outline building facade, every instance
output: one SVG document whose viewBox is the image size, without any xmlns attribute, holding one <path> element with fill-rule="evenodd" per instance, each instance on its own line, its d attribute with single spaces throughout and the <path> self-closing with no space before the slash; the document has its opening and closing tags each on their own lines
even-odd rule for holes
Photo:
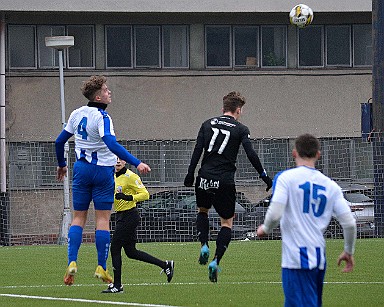
<svg viewBox="0 0 384 307">
<path fill-rule="evenodd" d="M 61 126 L 57 52 L 44 45 L 45 36 L 68 35 L 75 36 L 75 45 L 64 52 L 66 116 L 75 108 L 86 103 L 80 92 L 81 82 L 94 74 L 107 75 L 114 100 L 108 110 L 113 116 L 119 139 L 194 139 L 200 124 L 206 117 L 221 113 L 221 98 L 230 91 L 239 91 L 248 99 L 242 121 L 249 126 L 253 137 L 293 137 L 307 131 L 318 136 L 360 136 L 361 103 L 371 98 L 372 48 L 372 1 L 306 1 L 315 13 L 312 26 L 301 30 L 289 24 L 288 12 L 297 3 L 293 1 L 242 1 L 236 4 L 231 1 L 111 1 L 92 1 L 92 5 L 70 0 L 65 2 L 55 1 L 0 1 L 0 10 L 5 38 L 5 55 L 6 119 L 7 139 L 14 141 L 50 141 L 59 133 Z"/>
</svg>

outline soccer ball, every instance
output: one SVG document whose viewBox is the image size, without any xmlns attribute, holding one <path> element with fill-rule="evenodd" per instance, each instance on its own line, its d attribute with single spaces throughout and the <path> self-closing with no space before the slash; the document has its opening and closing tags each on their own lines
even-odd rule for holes
<svg viewBox="0 0 384 307">
<path fill-rule="evenodd" d="M 294 6 L 290 12 L 289 16 L 290 18 L 290 23 L 300 28 L 303 28 L 311 24 L 313 20 L 313 13 L 312 9 L 308 6 L 304 4 L 299 4 L 295 6 Z"/>
</svg>

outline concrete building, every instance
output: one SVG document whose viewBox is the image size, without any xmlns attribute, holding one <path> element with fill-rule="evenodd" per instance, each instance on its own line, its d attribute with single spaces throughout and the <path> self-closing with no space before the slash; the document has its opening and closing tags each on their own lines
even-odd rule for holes
<svg viewBox="0 0 384 307">
<path fill-rule="evenodd" d="M 108 110 L 113 117 L 119 139 L 194 139 L 200 124 L 206 117 L 221 113 L 221 98 L 230 91 L 239 91 L 248 99 L 242 121 L 249 126 L 253 137 L 293 137 L 307 131 L 318 136 L 360 136 L 360 105 L 371 97 L 372 43 L 371 34 L 372 2 L 368 0 L 342 1 L 305 1 L 314 10 L 314 23 L 303 31 L 289 24 L 288 12 L 297 2 L 280 0 L 270 1 L 244 0 L 236 2 L 226 0 L 186 1 L 159 0 L 143 1 L 46 1 L 1 0 L 0 10 L 5 38 L 5 84 L 7 141 L 52 141 L 61 129 L 57 53 L 44 46 L 44 37 L 55 35 L 74 35 L 76 44 L 65 52 L 65 83 L 66 117 L 75 108 L 86 103 L 80 92 L 81 82 L 93 74 L 107 75 L 114 100 Z"/>
</svg>

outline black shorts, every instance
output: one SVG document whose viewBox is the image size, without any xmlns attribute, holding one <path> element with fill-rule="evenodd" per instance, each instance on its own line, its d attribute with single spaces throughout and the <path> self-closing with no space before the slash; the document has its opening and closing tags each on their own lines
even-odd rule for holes
<svg viewBox="0 0 384 307">
<path fill-rule="evenodd" d="M 139 225 L 140 221 L 140 216 L 137 208 L 135 207 L 131 209 L 124 211 L 116 212 L 116 224 L 112 239 L 112 244 L 118 242 L 123 245 L 137 242 L 137 229 Z"/>
<path fill-rule="evenodd" d="M 236 189 L 235 184 L 229 183 L 222 183 L 218 180 L 208 179 L 197 176 L 195 187 L 197 208 L 198 207 L 209 209 L 213 206 L 221 218 L 228 219 L 233 217 L 235 212 L 236 193 Z"/>
</svg>

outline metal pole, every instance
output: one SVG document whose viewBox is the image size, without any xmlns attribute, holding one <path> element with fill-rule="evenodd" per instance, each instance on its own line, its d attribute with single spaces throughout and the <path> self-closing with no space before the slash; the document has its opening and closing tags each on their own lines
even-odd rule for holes
<svg viewBox="0 0 384 307">
<path fill-rule="evenodd" d="M 5 58 L 6 54 L 5 51 L 5 20 L 4 16 L 1 16 L 0 25 L 0 141 L 1 159 L 0 163 L 1 177 L 1 193 L 6 193 L 6 143 L 5 136 L 6 138 L 5 132 L 6 128 L 5 127 L 5 93 Z"/>
<path fill-rule="evenodd" d="M 68 231 L 70 226 L 71 220 L 71 214 L 69 200 L 69 171 L 64 179 L 63 185 L 64 193 L 64 203 L 63 218 L 62 222 L 60 236 L 59 234 L 58 244 L 66 244 L 68 236 Z M 64 92 L 64 85 L 63 62 L 63 49 L 58 49 L 59 56 L 59 60 L 60 82 L 60 92 L 61 112 L 62 128 L 64 129 L 66 125 L 65 107 Z M 68 160 L 69 146 L 67 141 L 64 148 L 64 156 L 67 162 L 67 168 L 68 166 Z"/>
<path fill-rule="evenodd" d="M 373 49 L 373 60 L 372 77 L 373 81 L 372 96 L 372 109 L 373 129 L 374 131 L 372 139 L 373 143 L 374 184 L 375 216 L 375 223 L 377 231 L 377 235 L 380 237 L 384 237 L 384 134 L 383 136 L 384 130 L 384 3 L 380 0 L 372 0 L 372 27 Z"/>
</svg>

